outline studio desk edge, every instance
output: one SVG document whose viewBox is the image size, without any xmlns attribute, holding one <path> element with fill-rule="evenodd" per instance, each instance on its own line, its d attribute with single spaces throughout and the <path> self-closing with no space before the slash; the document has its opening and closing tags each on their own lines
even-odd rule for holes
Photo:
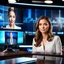
<svg viewBox="0 0 64 64">
<path fill-rule="evenodd" d="M 24 57 L 28 57 L 34 55 L 39 55 L 46 56 L 50 56 L 55 57 L 53 56 L 58 57 L 64 57 L 64 55 L 51 54 L 37 53 L 39 52 L 35 53 L 24 51 L 19 51 L 17 52 L 0 52 L 0 60 L 11 59 L 11 58 Z"/>
</svg>

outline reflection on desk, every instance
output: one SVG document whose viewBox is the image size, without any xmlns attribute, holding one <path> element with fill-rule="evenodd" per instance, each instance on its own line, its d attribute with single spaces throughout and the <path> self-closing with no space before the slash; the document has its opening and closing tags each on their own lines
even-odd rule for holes
<svg viewBox="0 0 64 64">
<path fill-rule="evenodd" d="M 3 60 L 0 61 L 0 64 L 35 64 L 37 60 L 37 58 L 24 57 L 19 57 L 21 58 L 15 58 L 11 59 Z"/>
<path fill-rule="evenodd" d="M 26 64 L 64 64 L 64 61 L 63 60 L 64 60 L 64 56 L 60 56 L 55 54 L 55 55 L 52 55 L 52 54 L 44 54 L 44 53 L 31 53 L 31 52 L 26 52 L 26 51 L 19 51 L 19 52 L 6 52 L 5 54 L 4 52 L 0 52 L 0 64 L 22 64 L 22 60 L 25 62 L 24 64 L 26 63 Z M 34 58 L 37 58 L 37 60 L 32 61 L 32 62 L 30 61 L 30 59 L 34 59 Z M 27 61 L 26 59 L 29 58 L 29 60 L 28 63 L 26 63 L 25 61 Z M 23 58 L 23 59 L 22 59 Z M 30 63 L 31 62 L 31 63 Z"/>
<path fill-rule="evenodd" d="M 62 62 L 63 58 L 59 57 L 46 56 L 34 55 L 31 57 L 39 59 L 37 60 L 37 64 L 62 64 Z"/>
<path fill-rule="evenodd" d="M 64 64 L 64 59 L 60 57 L 56 57 L 46 56 L 45 57 L 39 56 L 34 56 L 32 57 L 24 57 L 14 58 L 12 59 L 0 60 L 0 64 Z"/>
</svg>

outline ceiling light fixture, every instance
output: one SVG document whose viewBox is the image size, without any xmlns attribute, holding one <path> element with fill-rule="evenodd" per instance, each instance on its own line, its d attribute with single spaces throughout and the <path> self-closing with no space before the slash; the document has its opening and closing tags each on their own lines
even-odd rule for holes
<svg viewBox="0 0 64 64">
<path fill-rule="evenodd" d="M 51 4 L 54 2 L 51 0 L 45 0 L 44 3 Z"/>
<path fill-rule="evenodd" d="M 39 1 L 39 0 L 38 1 L 34 0 L 31 1 L 34 3 L 43 3 L 43 1 Z"/>
<path fill-rule="evenodd" d="M 16 0 L 8 0 L 8 3 L 16 3 Z"/>
<path fill-rule="evenodd" d="M 64 0 L 61 0 L 63 1 L 64 1 Z"/>
</svg>

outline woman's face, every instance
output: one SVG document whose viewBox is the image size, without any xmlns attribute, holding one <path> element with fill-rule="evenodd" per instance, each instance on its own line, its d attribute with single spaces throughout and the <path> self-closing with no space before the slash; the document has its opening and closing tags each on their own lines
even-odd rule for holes
<svg viewBox="0 0 64 64">
<path fill-rule="evenodd" d="M 15 11 L 10 11 L 9 16 L 10 25 L 14 25 L 15 23 L 16 16 L 14 12 Z"/>
<path fill-rule="evenodd" d="M 39 30 L 43 35 L 43 33 L 47 33 L 49 29 L 49 23 L 46 21 L 48 20 L 42 19 L 39 21 Z"/>
</svg>

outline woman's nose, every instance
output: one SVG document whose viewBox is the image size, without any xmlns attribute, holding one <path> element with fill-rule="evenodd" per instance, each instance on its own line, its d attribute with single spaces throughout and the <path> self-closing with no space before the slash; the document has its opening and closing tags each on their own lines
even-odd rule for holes
<svg viewBox="0 0 64 64">
<path fill-rule="evenodd" d="M 44 25 L 42 25 L 42 28 L 44 28 Z"/>
</svg>

